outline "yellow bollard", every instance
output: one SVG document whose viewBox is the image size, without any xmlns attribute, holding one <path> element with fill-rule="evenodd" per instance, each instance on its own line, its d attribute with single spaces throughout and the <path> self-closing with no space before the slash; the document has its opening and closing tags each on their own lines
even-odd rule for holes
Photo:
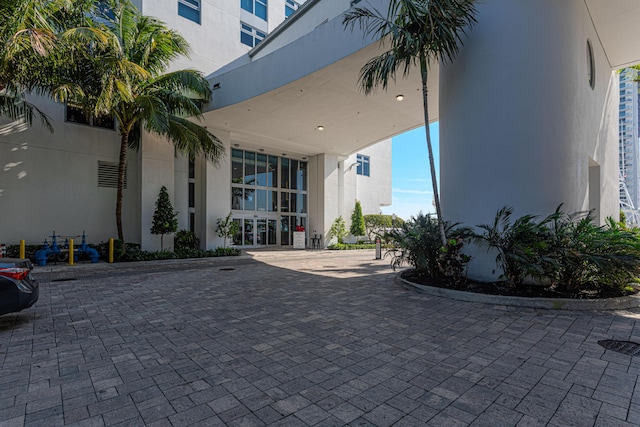
<svg viewBox="0 0 640 427">
<path fill-rule="evenodd" d="M 20 240 L 19 253 L 19 257 L 22 259 L 26 258 L 26 251 L 25 240 Z"/>
<path fill-rule="evenodd" d="M 109 240 L 109 247 L 108 252 L 109 250 L 108 257 L 108 261 L 109 263 L 113 263 L 114 261 L 114 240 L 115 239 L 111 238 Z"/>
<path fill-rule="evenodd" d="M 74 241 L 71 237 L 69 240 L 69 254 L 68 265 L 73 266 L 75 263 L 74 257 L 75 259 L 74 252 Z"/>
</svg>

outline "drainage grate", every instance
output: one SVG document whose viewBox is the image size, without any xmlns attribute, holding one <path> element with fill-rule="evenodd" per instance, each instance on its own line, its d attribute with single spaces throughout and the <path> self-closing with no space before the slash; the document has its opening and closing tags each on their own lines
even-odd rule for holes
<svg viewBox="0 0 640 427">
<path fill-rule="evenodd" d="M 218 270 L 220 271 L 235 271 L 236 269 L 232 267 L 223 267 Z"/>
<path fill-rule="evenodd" d="M 62 282 L 71 281 L 75 281 L 78 279 L 74 278 L 57 278 L 59 279 L 54 279 L 50 281 L 53 282 Z"/>
<path fill-rule="evenodd" d="M 632 356 L 636 356 L 640 355 L 640 344 L 633 342 L 629 341 L 607 340 L 602 340 L 597 343 L 606 349 L 615 351 L 623 354 Z"/>
</svg>

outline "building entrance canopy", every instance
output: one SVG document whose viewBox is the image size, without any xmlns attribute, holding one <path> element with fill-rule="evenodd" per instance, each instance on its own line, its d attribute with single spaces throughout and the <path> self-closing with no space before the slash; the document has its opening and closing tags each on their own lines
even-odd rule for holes
<svg viewBox="0 0 640 427">
<path fill-rule="evenodd" d="M 377 41 L 365 40 L 358 28 L 353 31 L 343 29 L 342 15 L 319 1 L 308 1 L 298 19 L 286 21 L 250 53 L 211 75 L 209 79 L 214 90 L 213 100 L 206 115 L 206 123 L 215 128 L 232 131 L 235 140 L 255 140 L 257 136 L 271 147 L 300 155 L 313 155 L 321 153 L 348 155 L 361 148 L 419 126 L 424 123 L 420 77 L 415 69 L 407 80 L 401 77 L 387 90 L 365 97 L 359 90 L 357 79 L 360 68 L 370 59 L 382 51 Z M 585 0 L 587 12 L 593 22 L 611 68 L 615 69 L 640 62 L 640 6 L 637 0 Z M 439 116 L 439 65 L 433 63 L 429 78 L 430 119 L 435 122 Z M 387 3 L 383 0 L 370 0 L 359 5 L 372 5 L 385 12 Z M 404 101 L 396 101 L 397 95 L 404 95 Z M 478 18 L 482 21 L 482 6 Z"/>
</svg>

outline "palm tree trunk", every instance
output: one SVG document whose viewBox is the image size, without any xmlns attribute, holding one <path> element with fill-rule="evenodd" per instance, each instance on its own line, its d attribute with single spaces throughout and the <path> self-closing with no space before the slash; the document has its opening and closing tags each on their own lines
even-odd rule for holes
<svg viewBox="0 0 640 427">
<path fill-rule="evenodd" d="M 429 124 L 428 95 L 427 79 L 428 75 L 428 67 L 425 53 L 420 53 L 420 63 L 422 83 L 423 102 L 426 137 L 429 158 L 430 170 L 432 182 L 438 225 L 443 246 L 446 246 L 447 242 L 442 215 L 438 189 L 436 172 L 432 145 Z"/>
<path fill-rule="evenodd" d="M 122 207 L 123 193 L 125 181 L 126 160 L 127 156 L 129 134 L 124 132 L 121 136 L 121 142 L 119 159 L 117 191 L 116 210 L 116 218 L 118 238 L 124 245 L 124 237 L 122 223 Z"/>
</svg>

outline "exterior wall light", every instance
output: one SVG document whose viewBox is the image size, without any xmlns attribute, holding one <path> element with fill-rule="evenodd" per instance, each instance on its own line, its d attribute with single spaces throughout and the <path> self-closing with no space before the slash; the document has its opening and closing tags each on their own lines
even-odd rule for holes
<svg viewBox="0 0 640 427">
<path fill-rule="evenodd" d="M 399 101 L 403 101 L 404 99 L 404 95 L 400 94 L 396 96 L 396 100 Z"/>
<path fill-rule="evenodd" d="M 317 126 L 316 130 L 321 131 L 325 130 L 324 129 L 324 126 L 320 125 L 318 126 Z"/>
</svg>

